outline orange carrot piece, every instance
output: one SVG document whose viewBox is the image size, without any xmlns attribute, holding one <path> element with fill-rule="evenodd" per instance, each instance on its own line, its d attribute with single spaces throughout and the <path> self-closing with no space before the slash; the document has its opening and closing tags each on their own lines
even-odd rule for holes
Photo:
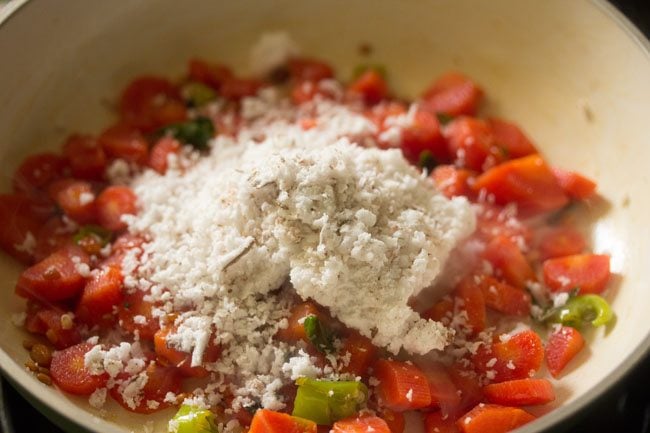
<svg viewBox="0 0 650 433">
<path fill-rule="evenodd" d="M 497 236 L 489 242 L 483 254 L 485 259 L 487 260 L 500 271 L 507 282 L 518 288 L 524 288 L 527 281 L 535 281 L 535 273 L 525 257 L 517 245 L 505 236 Z"/>
<path fill-rule="evenodd" d="M 498 404 L 508 406 L 515 406 L 536 405 L 549 403 L 555 399 L 555 394 L 553 386 L 547 379 L 538 379 L 529 378 L 490 384 L 486 385 L 482 390 L 490 403 Z"/>
<path fill-rule="evenodd" d="M 480 284 L 484 297 L 486 306 L 492 309 L 505 314 L 519 316 L 524 316 L 530 314 L 531 298 L 530 294 L 523 290 L 502 282 L 490 276 L 481 276 Z"/>
<path fill-rule="evenodd" d="M 484 330 L 486 325 L 486 311 L 484 295 L 480 287 L 477 285 L 472 276 L 462 280 L 457 287 L 455 292 L 457 305 L 455 311 L 465 311 L 467 315 L 466 325 L 474 336 Z"/>
<path fill-rule="evenodd" d="M 579 254 L 583 251 L 586 246 L 586 242 L 584 238 L 578 231 L 571 227 L 565 226 L 550 229 L 543 234 L 538 246 L 539 253 L 542 260 L 553 258 Z"/>
<path fill-rule="evenodd" d="M 385 421 L 389 428 L 391 433 L 404 433 L 405 425 L 405 418 L 402 412 L 393 411 L 385 407 L 380 414 L 382 419 Z"/>
<path fill-rule="evenodd" d="M 548 259 L 543 264 L 544 283 L 554 292 L 565 292 L 573 290 L 575 288 L 579 288 L 581 294 L 596 293 L 601 293 L 605 288 L 610 278 L 610 258 L 608 255 L 586 254 L 579 254 L 560 258 Z"/>
<path fill-rule="evenodd" d="M 348 418 L 338 421 L 332 427 L 331 433 L 365 433 L 369 432 L 378 433 L 391 433 L 388 424 L 382 419 L 375 416 L 364 416 L 359 416 Z"/>
<path fill-rule="evenodd" d="M 563 326 L 549 336 L 545 350 L 546 362 L 548 368 L 553 377 L 558 377 L 570 361 L 581 351 L 585 344 L 584 339 L 579 331 L 571 327 Z"/>
<path fill-rule="evenodd" d="M 544 358 L 544 351 L 543 344 L 539 336 L 533 330 L 527 330 L 518 333 L 505 340 L 499 340 L 488 346 L 481 345 L 472 359 L 475 368 L 478 372 L 491 375 L 492 382 L 499 382 L 530 377 L 539 370 Z"/>
<path fill-rule="evenodd" d="M 449 416 L 445 416 L 440 412 L 434 412 L 426 414 L 424 421 L 425 427 L 425 433 L 459 433 L 458 427 L 457 427 L 453 418 Z"/>
<path fill-rule="evenodd" d="M 288 414 L 273 411 L 264 409 L 260 409 L 255 414 L 251 423 L 248 433 L 317 433 L 317 425 L 312 421 L 292 416 Z"/>
<path fill-rule="evenodd" d="M 490 169 L 478 177 L 472 186 L 476 192 L 484 191 L 493 195 L 496 203 L 500 205 L 504 205 L 513 202 L 517 204 L 520 214 L 527 216 L 558 210 L 568 203 L 569 198 L 557 181 L 550 168 L 539 155 L 535 154 L 505 162 Z"/>
<path fill-rule="evenodd" d="M 375 363 L 374 371 L 374 375 L 381 382 L 377 387 L 379 399 L 387 408 L 397 411 L 401 411 L 428 407 L 431 403 L 431 396 L 429 384 L 423 372 L 417 367 L 409 363 L 381 359 Z"/>
<path fill-rule="evenodd" d="M 578 200 L 588 199 L 594 195 L 597 187 L 596 183 L 580 174 L 573 172 L 564 170 L 554 167 L 552 171 L 558 183 L 570 198 Z"/>
<path fill-rule="evenodd" d="M 368 338 L 362 336 L 356 333 L 354 333 L 345 339 L 343 347 L 341 350 L 342 357 L 346 357 L 349 352 L 349 358 L 347 364 L 344 362 L 341 371 L 352 374 L 356 376 L 365 376 L 369 368 L 374 360 L 377 349 Z"/>
<path fill-rule="evenodd" d="M 522 426 L 529 422 L 533 421 L 535 417 L 522 409 L 497 405 L 487 404 L 479 404 L 457 421 L 457 425 L 463 433 L 505 433 Z"/>
</svg>

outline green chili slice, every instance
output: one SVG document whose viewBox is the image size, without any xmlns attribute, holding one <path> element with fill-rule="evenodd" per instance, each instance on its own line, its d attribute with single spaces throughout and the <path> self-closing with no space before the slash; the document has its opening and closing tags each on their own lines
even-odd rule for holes
<svg viewBox="0 0 650 433">
<path fill-rule="evenodd" d="M 438 121 L 441 125 L 445 125 L 451 122 L 454 118 L 454 117 L 448 114 L 441 112 L 437 112 L 436 115 Z"/>
<path fill-rule="evenodd" d="M 210 410 L 188 405 L 182 405 L 176 414 L 169 423 L 169 431 L 176 433 L 218 433 L 217 422 L 215 416 Z"/>
<path fill-rule="evenodd" d="M 587 294 L 573 297 L 568 300 L 564 306 L 555 309 L 548 319 L 552 322 L 559 323 L 563 325 L 579 328 L 586 323 L 590 323 L 594 326 L 601 326 L 610 322 L 614 315 L 607 301 L 600 296 L 593 294 Z"/>
<path fill-rule="evenodd" d="M 217 94 L 213 89 L 203 83 L 197 82 L 189 82 L 182 86 L 181 92 L 185 100 L 190 107 L 199 107 L 217 99 Z"/>
<path fill-rule="evenodd" d="M 318 380 L 306 378 L 301 378 L 296 381 L 298 388 L 292 415 L 311 420 L 320 425 L 330 425 L 336 421 L 353 415 L 358 412 L 360 405 L 366 401 L 368 394 L 368 389 L 363 383 L 354 381 L 338 381 Z"/>
<path fill-rule="evenodd" d="M 199 150 L 207 150 L 209 140 L 215 136 L 215 129 L 212 122 L 209 118 L 202 116 L 197 117 L 197 118 L 165 127 L 159 131 L 159 135 L 169 134 L 183 143 L 191 145 Z"/>
<path fill-rule="evenodd" d="M 78 244 L 88 237 L 91 236 L 97 239 L 102 247 L 106 246 L 110 242 L 112 238 L 113 233 L 109 230 L 97 225 L 86 225 L 81 227 L 73 237 L 74 244 Z"/>
<path fill-rule="evenodd" d="M 427 174 L 431 173 L 438 164 L 433 155 L 431 151 L 425 150 L 420 153 L 419 157 L 418 166 L 422 168 Z"/>
</svg>

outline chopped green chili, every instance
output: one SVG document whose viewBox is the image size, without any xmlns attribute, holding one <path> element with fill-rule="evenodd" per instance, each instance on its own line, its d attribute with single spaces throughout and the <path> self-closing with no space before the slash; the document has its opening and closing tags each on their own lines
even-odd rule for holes
<svg viewBox="0 0 650 433">
<path fill-rule="evenodd" d="M 216 99 L 217 95 L 213 89 L 203 83 L 197 82 L 189 82 L 182 86 L 181 92 L 185 100 L 190 107 L 200 107 Z"/>
<path fill-rule="evenodd" d="M 177 433 L 218 433 L 217 423 L 214 415 L 210 410 L 188 405 L 182 405 L 170 422 L 170 431 Z"/>
<path fill-rule="evenodd" d="M 606 300 L 599 296 L 594 294 L 587 294 L 569 298 L 565 305 L 553 309 L 549 311 L 548 320 L 555 323 L 560 323 L 564 325 L 579 328 L 586 323 L 590 323 L 594 326 L 601 326 L 606 324 L 611 321 L 613 317 L 613 313 L 609 305 Z"/>
<path fill-rule="evenodd" d="M 360 405 L 367 401 L 368 389 L 363 383 L 354 381 L 338 381 L 318 380 L 306 378 L 301 378 L 296 381 L 298 389 L 294 403 L 294 407 L 292 415 L 311 420 L 320 425 L 330 425 L 336 421 L 353 415 L 358 412 Z"/>
<path fill-rule="evenodd" d="M 438 164 L 433 155 L 430 151 L 426 150 L 420 153 L 419 157 L 418 166 L 422 168 L 428 175 Z"/>
<path fill-rule="evenodd" d="M 184 143 L 189 144 L 199 150 L 207 150 L 209 140 L 214 137 L 215 129 L 211 120 L 207 117 L 199 116 L 197 118 L 180 123 L 169 125 L 158 132 L 161 134 L 170 134 L 175 138 Z"/>
<path fill-rule="evenodd" d="M 440 112 L 439 111 L 436 115 L 438 121 L 441 125 L 445 125 L 451 122 L 454 118 L 454 117 L 448 114 Z"/>
<path fill-rule="evenodd" d="M 81 227 L 73 237 L 73 241 L 78 244 L 84 239 L 90 236 L 95 237 L 99 242 L 102 247 L 106 246 L 110 242 L 112 238 L 112 232 L 100 226 L 94 225 L 86 225 Z"/>
</svg>

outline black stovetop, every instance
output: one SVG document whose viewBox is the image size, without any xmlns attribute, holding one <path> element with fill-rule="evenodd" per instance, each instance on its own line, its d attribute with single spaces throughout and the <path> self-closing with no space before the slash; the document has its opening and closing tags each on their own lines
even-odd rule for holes
<svg viewBox="0 0 650 433">
<path fill-rule="evenodd" d="M 602 396 L 599 401 L 577 416 L 577 422 L 567 429 L 573 432 L 601 432 L 650 433 L 650 353 L 622 382 Z M 36 433 L 64 433 L 50 422 L 23 399 L 5 380 L 0 381 L 0 433 L 21 433 L 25 432 Z M 644 32 L 650 38 L 650 0 L 610 0 Z"/>
</svg>

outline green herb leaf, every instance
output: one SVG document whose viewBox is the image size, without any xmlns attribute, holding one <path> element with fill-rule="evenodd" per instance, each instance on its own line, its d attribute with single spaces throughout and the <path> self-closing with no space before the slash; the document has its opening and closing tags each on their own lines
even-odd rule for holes
<svg viewBox="0 0 650 433">
<path fill-rule="evenodd" d="M 209 140 L 213 138 L 215 134 L 215 129 L 211 119 L 203 116 L 196 117 L 197 118 L 165 127 L 159 131 L 160 135 L 169 134 L 183 143 L 191 145 L 199 150 L 207 150 Z"/>
<path fill-rule="evenodd" d="M 331 336 L 327 330 L 323 326 L 317 316 L 311 315 L 304 319 L 303 325 L 307 337 L 318 350 L 324 353 L 331 352 L 333 351 L 333 345 Z"/>
</svg>

